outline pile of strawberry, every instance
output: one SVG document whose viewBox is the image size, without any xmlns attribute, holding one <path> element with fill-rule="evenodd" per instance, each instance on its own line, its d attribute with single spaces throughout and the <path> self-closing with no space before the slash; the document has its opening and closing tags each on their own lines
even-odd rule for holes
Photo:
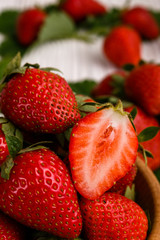
<svg viewBox="0 0 160 240">
<path fill-rule="evenodd" d="M 46 11 L 37 7 L 33 7 L 21 12 L 17 18 L 15 25 L 16 31 L 16 35 L 18 42 L 24 46 L 26 46 L 31 45 L 36 39 L 38 35 L 41 28 L 46 20 L 47 15 Z M 83 20 L 85 18 L 90 15 L 95 15 L 93 16 L 105 14 L 107 10 L 104 6 L 97 1 L 95 0 L 64 0 L 62 1 L 58 1 L 60 2 L 55 8 L 58 8 L 58 10 L 64 12 L 75 22 Z M 54 11 L 54 8 L 52 5 L 52 11 Z"/>
<path fill-rule="evenodd" d="M 24 240 L 28 233 L 28 239 L 86 239 L 90 240 L 97 239 L 135 239 L 146 240 L 148 228 L 148 219 L 143 209 L 134 201 L 125 196 L 126 190 L 132 188 L 137 171 L 136 160 L 138 152 L 143 152 L 144 157 L 148 156 L 154 161 L 150 152 L 145 150 L 142 143 L 151 137 L 155 139 L 158 135 L 159 125 L 153 117 L 145 117 L 144 113 L 138 109 L 138 115 L 143 116 L 143 120 L 136 120 L 136 108 L 129 108 L 125 111 L 121 100 L 117 100 L 116 105 L 109 102 L 101 104 L 90 97 L 81 95 L 76 95 L 63 77 L 49 69 L 41 69 L 37 64 L 33 65 L 27 64 L 21 67 L 21 59 L 18 53 L 13 60 L 7 64 L 7 68 L 1 83 L 0 108 L 3 115 L 0 119 L 1 128 L 0 135 L 1 146 L 0 150 L 0 166 L 1 170 L 0 183 L 0 208 L 1 212 L 0 233 L 2 239 Z M 135 94 L 129 93 L 130 85 L 139 84 L 138 75 L 142 68 L 151 69 L 158 80 L 159 75 L 159 66 L 145 64 L 139 67 L 131 72 L 125 79 L 125 90 L 132 99 Z M 140 121 L 146 123 L 145 130 L 141 131 L 140 127 L 134 128 Z M 144 82 L 153 75 L 143 72 Z M 147 108 L 149 112 L 159 110 L 153 102 L 154 108 Z M 143 85 L 150 91 L 149 82 Z M 152 127 L 148 129 L 150 118 L 152 119 Z M 118 75 L 124 77 L 126 73 Z M 132 77 L 137 76 L 133 82 Z M 94 97 L 97 89 L 94 89 Z M 135 125 L 132 123 L 135 117 Z M 132 86 L 131 90 L 137 89 Z M 110 77 L 109 82 L 114 79 Z"/>
</svg>

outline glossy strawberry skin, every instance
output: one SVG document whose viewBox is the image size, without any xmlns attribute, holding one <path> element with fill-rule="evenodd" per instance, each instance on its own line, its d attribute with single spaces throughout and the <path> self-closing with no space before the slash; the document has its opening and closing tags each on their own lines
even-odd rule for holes
<svg viewBox="0 0 160 240">
<path fill-rule="evenodd" d="M 151 152 L 153 156 L 153 158 L 147 158 L 147 165 L 153 170 L 155 170 L 160 167 L 160 132 L 158 132 L 156 136 L 152 139 L 145 142 L 142 142 L 141 144 L 144 148 L 145 149 Z M 160 128 L 158 120 L 154 117 L 147 114 L 139 107 L 135 106 L 132 106 L 125 109 L 125 110 L 129 112 L 135 107 L 137 108 L 137 114 L 134 120 L 134 124 L 136 128 L 137 134 L 138 134 L 143 130 L 148 127 L 155 126 Z M 142 158 L 144 161 L 142 154 L 138 153 L 141 159 Z"/>
<path fill-rule="evenodd" d="M 21 13 L 18 17 L 16 24 L 16 30 L 17 38 L 20 43 L 25 46 L 29 45 L 37 38 L 40 28 L 44 22 L 46 17 L 46 13 L 43 11 L 37 8 L 32 8 L 34 9 L 29 9 Z"/>
<path fill-rule="evenodd" d="M 82 225 L 82 221 L 76 192 L 73 185 L 67 169 L 64 163 L 51 151 L 47 149 L 41 149 L 37 150 L 19 154 L 14 160 L 15 165 L 12 170 L 9 181 L 0 177 L 0 209 L 21 223 L 25 225 L 38 230 L 45 231 L 57 236 L 71 238 L 77 237 L 80 233 Z"/>
<path fill-rule="evenodd" d="M 0 123 L 0 165 L 4 162 L 9 154 L 9 152 L 5 136 L 2 130 L 2 126 Z"/>
<path fill-rule="evenodd" d="M 79 120 L 80 116 L 77 107 L 77 103 L 75 99 L 75 95 L 64 78 L 56 74 L 37 69 L 32 68 L 28 68 L 24 74 L 17 74 L 8 82 L 6 86 L 3 90 L 1 94 L 1 110 L 6 118 L 10 119 L 18 127 L 27 131 L 49 133 L 58 133 L 62 132 L 69 127 L 73 126 L 75 122 Z"/>
<path fill-rule="evenodd" d="M 91 113 L 82 118 L 72 129 L 69 146 L 69 158 L 73 180 L 78 191 L 83 197 L 90 199 L 96 199 L 113 186 L 116 181 L 125 176 L 135 162 L 137 155 L 138 142 L 136 134 L 130 121 L 127 116 L 120 113 L 110 108 Z"/>
<path fill-rule="evenodd" d="M 144 111 L 150 115 L 156 115 L 160 114 L 160 67 L 159 65 L 147 63 L 147 64 L 142 65 L 132 70 L 128 77 L 126 79 L 124 87 L 127 98 L 135 103 L 136 105 L 141 107 Z"/>
<path fill-rule="evenodd" d="M 104 54 L 108 60 L 112 62 L 115 66 L 121 67 L 126 64 L 130 64 L 137 65 L 140 60 L 141 56 L 141 40 L 139 34 L 133 29 L 127 26 L 119 26 L 114 28 L 104 40 L 103 49 Z"/>
<path fill-rule="evenodd" d="M 131 169 L 127 172 L 127 174 L 116 182 L 109 190 L 109 192 L 114 192 L 119 194 L 124 195 L 127 187 L 128 185 L 131 189 L 134 180 L 136 176 L 137 171 L 137 167 L 136 164 L 134 164 Z"/>
<path fill-rule="evenodd" d="M 24 226 L 23 226 L 3 213 L 4 212 L 0 212 L 0 235 L 1 239 L 5 240 L 9 239 L 16 240 L 24 240 L 25 238 L 25 231 Z"/>
<path fill-rule="evenodd" d="M 80 204 L 84 226 L 84 233 L 87 237 L 88 240 L 115 239 L 134 239 L 145 240 L 146 238 L 148 226 L 148 221 L 146 216 L 144 212 L 138 204 L 131 200 L 125 197 L 115 193 L 106 192 L 99 198 L 95 200 L 89 200 L 82 197 Z"/>
<path fill-rule="evenodd" d="M 153 39 L 158 37 L 159 35 L 159 28 L 158 24 L 155 19 L 149 11 L 143 7 L 139 6 L 136 6 L 136 7 L 129 9 L 124 12 L 122 16 L 122 22 L 123 20 L 124 24 L 128 24 L 135 28 L 139 33 L 142 37 L 144 37 L 148 39 Z"/>
<path fill-rule="evenodd" d="M 77 21 L 81 20 L 89 15 L 93 15 L 104 14 L 106 12 L 106 8 L 101 4 L 98 2 L 94 0 L 66 0 L 62 5 L 62 9 L 67 13 L 76 21 Z"/>
</svg>

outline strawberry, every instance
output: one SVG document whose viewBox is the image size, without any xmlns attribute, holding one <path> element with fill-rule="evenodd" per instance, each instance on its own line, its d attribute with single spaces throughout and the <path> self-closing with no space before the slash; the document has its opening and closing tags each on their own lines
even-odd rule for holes
<svg viewBox="0 0 160 240">
<path fill-rule="evenodd" d="M 124 195 L 125 192 L 128 185 L 131 189 L 132 185 L 132 184 L 136 176 L 137 171 L 137 167 L 136 164 L 134 164 L 131 169 L 127 172 L 127 174 L 116 182 L 115 185 L 114 185 L 108 190 L 111 192 L 115 192 L 119 194 Z"/>
<path fill-rule="evenodd" d="M 135 131 L 127 115 L 123 111 L 121 102 L 114 107 L 110 104 L 107 109 L 105 106 L 97 111 L 89 114 L 84 117 L 73 127 L 70 138 L 69 149 L 69 158 L 73 180 L 78 191 L 82 196 L 91 199 L 96 199 L 113 186 L 116 181 L 125 176 L 135 162 L 137 154 L 138 142 Z"/>
<path fill-rule="evenodd" d="M 141 55 L 141 40 L 139 34 L 133 29 L 127 26 L 118 26 L 114 28 L 113 28 L 110 33 L 106 36 L 103 45 L 103 50 L 104 54 L 106 57 L 108 59 L 114 64 L 119 67 L 121 67 L 126 64 L 131 64 L 136 65 L 139 63 Z"/>
<path fill-rule="evenodd" d="M 42 10 L 37 8 L 32 8 L 27 10 L 26 10 L 19 15 L 16 24 L 16 32 L 18 41 L 23 45 L 27 46 L 28 45 L 29 45 L 37 38 L 40 28 L 44 22 L 46 17 L 46 13 Z"/>
<path fill-rule="evenodd" d="M 160 93 L 160 66 L 156 64 L 152 63 L 147 63 L 143 65 L 141 65 L 132 70 L 126 80 L 124 85 L 125 91 L 127 98 L 134 102 L 137 106 L 139 106 L 147 113 L 151 115 L 159 115 L 160 113 L 160 97 L 159 99 Z"/>
<path fill-rule="evenodd" d="M 151 152 L 153 156 L 153 158 L 148 157 L 147 159 L 147 163 L 149 167 L 153 170 L 154 170 L 160 167 L 160 132 L 158 132 L 156 136 L 154 138 L 147 141 L 141 143 L 144 148 L 145 149 Z M 159 123 L 157 119 L 156 118 L 145 113 L 140 107 L 136 106 L 137 110 L 137 113 L 135 118 L 134 121 L 133 121 L 136 128 L 137 134 L 138 134 L 143 130 L 148 127 L 155 126 L 159 127 Z M 125 108 L 125 111 L 131 112 L 132 110 L 135 106 L 130 106 L 132 107 Z M 142 154 L 138 153 L 141 159 L 142 158 L 143 158 Z"/>
<path fill-rule="evenodd" d="M 79 235 L 82 227 L 82 222 L 77 195 L 68 171 L 65 165 L 55 153 L 48 149 L 42 148 L 36 150 L 32 150 L 21 153 L 14 158 L 14 166 L 11 171 L 9 181 L 0 177 L 0 209 L 14 219 L 25 225 L 35 229 L 48 232 L 59 237 L 74 238 Z"/>
<path fill-rule="evenodd" d="M 124 80 L 127 75 L 125 71 L 119 70 L 120 71 L 116 71 L 110 74 L 105 77 L 93 88 L 92 93 L 91 93 L 93 97 L 97 97 L 105 95 L 117 95 L 117 92 L 119 92 L 119 85 L 124 82 Z"/>
<path fill-rule="evenodd" d="M 77 106 L 77 103 L 73 92 L 64 78 L 63 78 L 57 74 L 38 69 L 32 68 L 27 68 L 23 74 L 18 73 L 13 75 L 1 93 L 1 110 L 5 117 L 11 120 L 13 123 L 26 131 L 40 132 L 47 133 L 59 133 L 74 125 L 74 123 L 78 121 L 80 117 Z"/>
<path fill-rule="evenodd" d="M 158 24 L 156 20 L 150 12 L 145 8 L 141 6 L 136 6 L 132 8 L 125 10 L 122 15 L 122 20 L 124 24 L 128 24 L 135 28 L 139 33 L 142 37 L 149 39 L 154 39 L 158 37 L 159 35 L 159 28 Z"/>
<path fill-rule="evenodd" d="M 146 216 L 143 210 L 138 204 L 131 200 L 125 197 L 115 193 L 107 192 L 99 198 L 95 200 L 89 200 L 82 197 L 80 204 L 84 226 L 84 233 L 87 237 L 88 240 L 93 240 L 95 239 L 100 240 L 114 239 L 112 240 L 119 239 L 123 240 L 128 239 L 134 239 L 145 240 L 147 235 L 148 225 L 148 221 Z"/>
<path fill-rule="evenodd" d="M 3 131 L 2 130 L 2 124 L 0 124 L 0 165 L 4 162 L 9 154 L 9 152 L 5 136 Z"/>
<path fill-rule="evenodd" d="M 0 212 L 0 236 L 2 240 L 8 240 L 6 239 L 16 240 L 24 240 L 25 238 L 24 231 L 24 227 L 20 224 L 6 215 L 4 213 Z"/>
<path fill-rule="evenodd" d="M 97 15 L 106 13 L 106 8 L 100 3 L 95 0 L 66 0 L 61 6 L 62 9 L 68 14 L 76 21 L 77 21 L 81 20 L 89 15 Z"/>
</svg>

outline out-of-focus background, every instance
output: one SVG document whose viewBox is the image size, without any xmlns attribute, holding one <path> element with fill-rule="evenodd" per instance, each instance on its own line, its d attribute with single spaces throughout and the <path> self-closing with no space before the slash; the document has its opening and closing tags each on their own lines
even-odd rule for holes
<svg viewBox="0 0 160 240">
<path fill-rule="evenodd" d="M 23 56 L 22 63 L 28 62 L 33 63 L 39 63 L 43 67 L 54 67 L 59 69 L 62 71 L 65 78 L 70 81 L 75 81 L 87 78 L 93 79 L 99 81 L 106 75 L 114 70 L 115 66 L 105 59 L 102 51 L 103 37 L 98 37 L 91 43 L 87 43 L 83 41 L 73 39 L 69 39 L 49 42 L 35 48 L 31 51 Z M 57 1 L 55 0 L 0 0 L 0 13 L 6 9 L 19 9 L 23 10 L 35 5 L 42 6 L 49 4 L 55 3 Z M 143 59 L 149 61 L 160 62 L 160 38 L 152 41 L 146 41 L 142 43 L 141 54 Z M 160 10 L 160 0 L 134 0 L 130 2 L 130 6 L 139 5 L 155 10 Z M 116 7 L 123 7 L 126 2 L 125 0 L 98 0 L 102 3 L 109 9 Z M 3 36 L 0 34 L 0 43 L 3 39 Z"/>
</svg>

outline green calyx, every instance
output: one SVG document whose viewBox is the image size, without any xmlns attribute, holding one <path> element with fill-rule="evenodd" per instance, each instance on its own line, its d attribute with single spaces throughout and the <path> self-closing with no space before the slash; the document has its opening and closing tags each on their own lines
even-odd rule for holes
<svg viewBox="0 0 160 240">
<path fill-rule="evenodd" d="M 17 73 L 24 74 L 26 70 L 26 67 L 25 66 L 21 67 L 21 54 L 18 52 L 14 58 L 8 63 L 4 72 L 3 71 L 3 76 L 1 80 L 0 81 L 1 88 L 0 90 L 2 90 L 5 85 L 5 83 L 9 80 L 10 76 Z"/>
<path fill-rule="evenodd" d="M 23 145 L 23 137 L 19 129 L 16 127 L 9 121 L 6 118 L 0 117 L 0 124 L 2 125 L 2 129 L 3 133 L 4 133 L 8 148 L 10 155 L 14 158 L 17 153 L 22 149 Z"/>
<path fill-rule="evenodd" d="M 14 165 L 14 163 L 13 159 L 19 152 L 22 149 L 23 145 L 23 137 L 19 129 L 15 127 L 12 123 L 7 120 L 6 118 L 0 117 L 0 120 L 1 128 L 5 136 L 6 142 L 8 147 L 9 155 L 4 163 L 0 166 L 1 170 L 1 176 L 6 179 L 9 179 L 10 173 L 11 170 Z"/>
</svg>

